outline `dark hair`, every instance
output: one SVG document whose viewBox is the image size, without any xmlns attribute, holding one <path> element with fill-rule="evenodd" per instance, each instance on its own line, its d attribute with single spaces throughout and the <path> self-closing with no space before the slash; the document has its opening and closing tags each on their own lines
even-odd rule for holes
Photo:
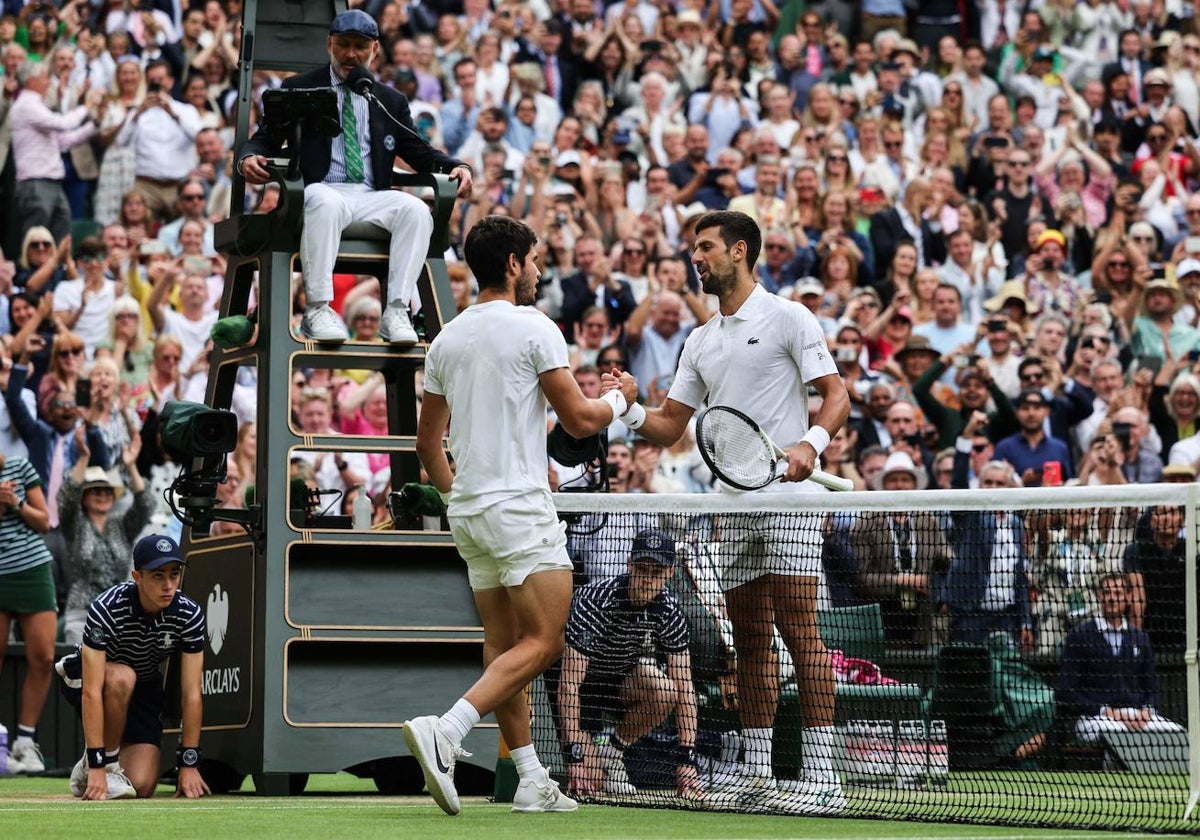
<svg viewBox="0 0 1200 840">
<path fill-rule="evenodd" d="M 762 234 L 758 224 L 747 214 L 735 211 L 712 211 L 701 217 L 694 228 L 697 234 L 707 229 L 716 227 L 725 245 L 729 248 L 738 241 L 744 241 L 747 247 L 747 265 L 749 270 L 753 271 L 762 249 Z"/>
<path fill-rule="evenodd" d="M 1035 366 L 1045 369 L 1045 364 L 1042 358 L 1037 356 L 1027 356 L 1018 364 L 1018 376 L 1023 375 L 1028 368 Z"/>
<path fill-rule="evenodd" d="M 76 258 L 97 256 L 104 258 L 106 251 L 105 247 L 100 239 L 94 236 L 84 238 L 79 244 L 76 250 Z"/>
<path fill-rule="evenodd" d="M 464 245 L 464 257 L 480 288 L 504 288 L 508 257 L 512 254 L 522 265 L 536 243 L 537 237 L 533 230 L 525 223 L 507 216 L 489 215 L 479 220 L 468 233 Z"/>
<path fill-rule="evenodd" d="M 483 110 L 483 115 L 493 120 L 507 124 L 509 120 L 508 112 L 505 109 L 498 106 L 494 106 Z"/>
</svg>

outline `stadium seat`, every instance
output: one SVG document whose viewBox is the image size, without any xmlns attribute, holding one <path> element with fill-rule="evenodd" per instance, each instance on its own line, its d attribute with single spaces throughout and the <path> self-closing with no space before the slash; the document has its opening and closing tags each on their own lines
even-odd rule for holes
<svg viewBox="0 0 1200 840">
<path fill-rule="evenodd" d="M 870 661 L 881 667 L 884 657 L 884 632 L 880 605 L 876 603 L 824 610 L 818 613 L 818 625 L 823 642 L 828 650 L 841 650 L 845 656 Z M 836 689 L 835 722 L 843 726 L 847 720 L 891 720 L 896 722 L 921 718 L 922 687 L 915 683 L 902 683 L 898 685 L 859 685 L 839 683 Z"/>
</svg>

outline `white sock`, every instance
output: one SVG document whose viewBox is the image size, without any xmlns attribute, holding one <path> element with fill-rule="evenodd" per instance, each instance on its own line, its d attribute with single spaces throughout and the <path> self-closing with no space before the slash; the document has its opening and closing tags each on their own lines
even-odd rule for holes
<svg viewBox="0 0 1200 840">
<path fill-rule="evenodd" d="M 457 747 L 471 730 L 480 720 L 479 712 L 465 699 L 459 699 L 452 708 L 439 718 L 439 728 L 450 740 Z"/>
<path fill-rule="evenodd" d="M 742 733 L 745 758 L 745 763 L 750 771 L 755 775 L 773 778 L 772 760 L 773 726 L 763 728 L 743 728 Z"/>
<path fill-rule="evenodd" d="M 35 742 L 31 737 L 24 735 L 18 735 L 13 742 L 12 747 L 33 746 Z"/>
<path fill-rule="evenodd" d="M 835 733 L 835 727 L 831 726 L 805 728 L 803 734 L 803 753 L 802 764 L 805 777 L 822 782 L 834 782 L 838 780 L 833 764 L 833 749 Z"/>
<path fill-rule="evenodd" d="M 538 786 L 544 786 L 548 780 L 548 773 L 538 758 L 534 745 L 531 744 L 523 747 L 511 749 L 510 755 L 516 765 L 516 769 L 521 780 L 532 779 Z"/>
<path fill-rule="evenodd" d="M 105 766 L 107 766 L 119 763 L 119 748 L 112 750 L 105 750 Z"/>
</svg>

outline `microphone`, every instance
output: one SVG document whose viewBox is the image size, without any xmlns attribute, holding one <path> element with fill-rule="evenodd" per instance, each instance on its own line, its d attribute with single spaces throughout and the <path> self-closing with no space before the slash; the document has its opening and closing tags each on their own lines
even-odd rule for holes
<svg viewBox="0 0 1200 840">
<path fill-rule="evenodd" d="M 370 71 L 361 65 L 357 65 L 347 75 L 345 82 L 353 91 L 364 97 L 368 97 L 373 93 L 374 83 L 374 79 Z"/>
</svg>

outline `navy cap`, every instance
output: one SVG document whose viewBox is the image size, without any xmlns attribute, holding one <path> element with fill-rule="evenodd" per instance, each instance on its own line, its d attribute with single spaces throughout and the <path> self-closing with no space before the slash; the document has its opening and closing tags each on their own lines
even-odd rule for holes
<svg viewBox="0 0 1200 840">
<path fill-rule="evenodd" d="M 630 556 L 634 560 L 651 559 L 664 568 L 673 568 L 678 564 L 674 539 L 665 532 L 659 529 L 644 529 L 635 536 Z"/>
<path fill-rule="evenodd" d="M 357 34 L 375 40 L 379 39 L 379 30 L 376 21 L 368 14 L 358 9 L 353 9 L 342 13 L 336 16 L 330 24 L 330 34 L 334 35 L 341 34 Z"/>
<path fill-rule="evenodd" d="M 182 559 L 179 547 L 175 541 L 168 536 L 157 534 L 151 534 L 140 539 L 135 545 L 133 550 L 134 566 L 135 570 L 154 570 L 170 563 L 178 563 L 186 566 L 186 561 Z"/>
</svg>

